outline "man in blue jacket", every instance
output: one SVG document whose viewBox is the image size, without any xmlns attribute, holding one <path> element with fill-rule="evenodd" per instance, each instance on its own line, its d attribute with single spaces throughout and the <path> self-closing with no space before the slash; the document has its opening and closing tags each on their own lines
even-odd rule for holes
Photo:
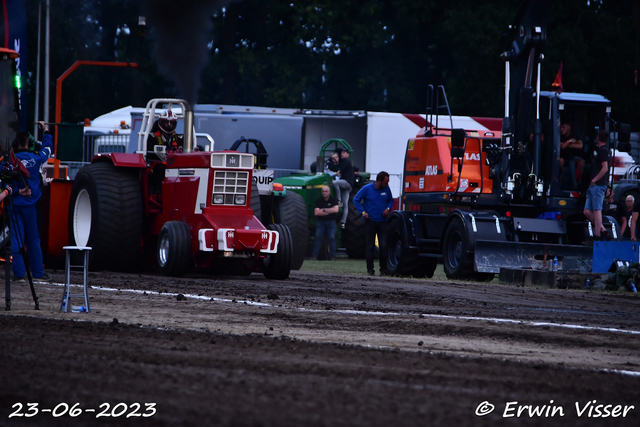
<svg viewBox="0 0 640 427">
<path fill-rule="evenodd" d="M 53 150 L 53 138 L 48 132 L 48 127 L 42 122 L 38 122 L 39 128 L 45 132 L 42 144 L 42 149 L 38 151 L 30 151 L 29 144 L 31 137 L 28 132 L 19 132 L 17 136 L 17 148 L 14 156 L 24 165 L 30 176 L 28 177 L 23 174 L 14 181 L 14 189 L 21 190 L 13 192 L 12 203 L 11 227 L 12 263 L 15 281 L 23 281 L 26 273 L 25 263 L 20 250 L 22 245 L 26 246 L 33 279 L 52 280 L 44 271 L 43 259 L 38 228 L 36 203 L 41 196 L 40 179 L 40 166 L 47 161 Z"/>
<path fill-rule="evenodd" d="M 370 276 L 375 274 L 374 267 L 374 247 L 377 234 L 380 251 L 379 263 L 381 276 L 389 274 L 386 269 L 387 263 L 387 231 L 388 227 L 387 218 L 393 206 L 393 197 L 391 191 L 388 187 L 389 179 L 389 174 L 383 171 L 377 174 L 376 181 L 361 188 L 353 199 L 354 205 L 361 214 L 366 223 L 365 229 L 366 235 L 366 259 L 367 271 Z"/>
</svg>

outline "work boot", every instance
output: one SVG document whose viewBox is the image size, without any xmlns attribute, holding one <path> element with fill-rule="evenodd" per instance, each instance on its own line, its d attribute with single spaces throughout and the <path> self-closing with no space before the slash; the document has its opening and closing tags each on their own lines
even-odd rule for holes
<svg viewBox="0 0 640 427">
<path fill-rule="evenodd" d="M 34 277 L 34 279 L 41 281 L 45 281 L 49 282 L 53 280 L 53 278 L 46 273 L 45 272 L 42 276 L 38 277 Z"/>
</svg>

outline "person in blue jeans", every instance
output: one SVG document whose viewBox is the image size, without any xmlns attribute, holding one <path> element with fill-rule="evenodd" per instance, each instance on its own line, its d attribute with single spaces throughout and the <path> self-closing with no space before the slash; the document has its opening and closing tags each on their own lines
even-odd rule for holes
<svg viewBox="0 0 640 427">
<path fill-rule="evenodd" d="M 336 149 L 333 153 L 340 156 L 338 164 L 338 170 L 336 173 L 337 178 L 333 182 L 334 190 L 337 196 L 338 201 L 343 210 L 342 216 L 340 220 L 340 225 L 342 229 L 345 229 L 349 207 L 349 196 L 355 184 L 355 174 L 353 165 L 349 157 L 351 153 L 345 149 Z"/>
<path fill-rule="evenodd" d="M 22 175 L 13 181 L 14 190 L 12 200 L 11 231 L 12 264 L 15 282 L 24 280 L 26 269 L 24 260 L 20 251 L 22 244 L 26 247 L 33 279 L 52 280 L 44 271 L 43 258 L 38 228 L 36 203 L 42 195 L 40 187 L 40 166 L 47 161 L 53 150 L 53 138 L 48 132 L 48 128 L 44 122 L 38 122 L 38 126 L 45 132 L 42 143 L 42 149 L 38 151 L 32 151 L 29 146 L 31 135 L 27 132 L 18 132 L 17 137 L 17 148 L 14 155 L 24 166 L 29 173 L 29 177 Z"/>
<path fill-rule="evenodd" d="M 389 182 L 389 174 L 383 171 L 377 174 L 376 181 L 362 187 L 353 199 L 354 205 L 361 214 L 365 222 L 366 242 L 366 251 L 365 255 L 367 268 L 367 273 L 371 276 L 375 274 L 374 265 L 374 253 L 375 239 L 377 234 L 380 251 L 379 263 L 381 276 L 388 274 L 387 269 L 387 236 L 388 226 L 387 219 L 393 206 L 393 197 L 391 191 L 388 186 Z"/>
<path fill-rule="evenodd" d="M 316 205 L 314 211 L 316 218 L 316 230 L 313 253 L 313 258 L 317 259 L 324 235 L 328 241 L 331 261 L 336 259 L 336 251 L 335 236 L 337 229 L 336 221 L 338 216 L 339 208 L 337 199 L 330 194 L 330 188 L 325 185 L 321 189 L 322 196 L 316 200 Z"/>
<path fill-rule="evenodd" d="M 605 194 L 609 178 L 609 154 L 606 145 L 608 141 L 608 132 L 605 130 L 599 132 L 596 139 L 597 147 L 597 153 L 594 159 L 592 169 L 592 177 L 589 188 L 587 192 L 585 207 L 583 212 L 587 219 L 594 224 L 594 235 L 596 240 L 600 240 L 602 235 L 606 231 L 602 223 L 602 211 Z"/>
</svg>

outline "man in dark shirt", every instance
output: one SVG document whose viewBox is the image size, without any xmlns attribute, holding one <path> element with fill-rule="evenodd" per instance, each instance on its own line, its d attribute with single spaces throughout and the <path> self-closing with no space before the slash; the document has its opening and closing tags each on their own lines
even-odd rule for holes
<svg viewBox="0 0 640 427">
<path fill-rule="evenodd" d="M 584 160 L 582 157 L 582 142 L 571 130 L 571 123 L 563 123 L 560 127 L 560 167 L 562 168 L 567 163 L 574 161 L 578 174 L 581 178 L 584 168 Z"/>
<path fill-rule="evenodd" d="M 326 164 L 326 168 L 328 172 L 329 173 L 333 176 L 337 172 L 339 172 L 339 163 L 340 157 L 338 153 L 334 151 L 331 155 L 330 159 L 327 160 Z"/>
<path fill-rule="evenodd" d="M 630 237 L 630 241 L 637 241 L 637 221 L 640 214 L 640 200 L 634 203 L 632 208 L 628 208 L 626 213 L 627 223 L 629 226 L 629 233 L 624 232 L 623 235 L 625 237 Z M 635 200 L 631 195 L 627 197 L 627 201 L 630 197 Z"/>
<path fill-rule="evenodd" d="M 625 203 L 617 208 L 620 220 L 620 233 L 623 238 L 627 239 L 631 237 L 631 233 L 630 231 L 631 227 L 632 216 L 635 210 L 635 199 L 633 195 L 628 195 L 625 199 Z M 635 238 L 635 231 L 633 235 Z"/>
<path fill-rule="evenodd" d="M 341 221 L 341 226 L 344 230 L 347 218 L 349 202 L 349 195 L 355 184 L 355 174 L 353 165 L 349 158 L 350 154 L 348 150 L 340 149 L 335 150 L 339 154 L 340 158 L 338 165 L 340 170 L 336 173 L 340 178 L 334 180 L 333 183 L 334 189 L 338 200 L 343 206 L 343 211 Z"/>
<path fill-rule="evenodd" d="M 316 206 L 313 213 L 316 217 L 316 230 L 313 253 L 313 258 L 317 259 L 324 236 L 326 236 L 329 244 L 330 259 L 335 261 L 336 255 L 336 251 L 335 236 L 337 228 L 336 221 L 339 212 L 338 201 L 334 197 L 330 195 L 330 188 L 326 185 L 322 187 L 322 196 L 316 200 Z"/>
<path fill-rule="evenodd" d="M 597 147 L 597 153 L 592 166 L 592 177 L 589 188 L 587 191 L 587 197 L 584 210 L 584 214 L 590 222 L 594 223 L 594 237 L 599 240 L 603 231 L 606 231 L 602 224 L 602 210 L 604 198 L 609 177 L 609 154 L 606 146 L 608 139 L 608 132 L 604 130 L 599 132 L 596 139 Z"/>
</svg>

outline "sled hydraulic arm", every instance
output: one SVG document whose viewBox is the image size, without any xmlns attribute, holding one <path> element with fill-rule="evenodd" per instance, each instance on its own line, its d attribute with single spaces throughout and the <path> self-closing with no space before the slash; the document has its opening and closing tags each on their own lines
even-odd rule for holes
<svg viewBox="0 0 640 427">
<path fill-rule="evenodd" d="M 501 57 L 505 60 L 505 116 L 503 122 L 503 137 L 502 180 L 504 188 L 514 180 L 514 176 L 528 177 L 526 182 L 531 186 L 530 191 L 537 196 L 542 196 L 544 185 L 541 175 L 541 129 L 539 104 L 540 84 L 540 66 L 543 59 L 543 51 L 546 40 L 547 26 L 546 15 L 550 9 L 550 0 L 529 0 L 524 4 L 503 40 L 507 42 Z M 535 119 L 533 129 L 531 128 L 534 99 L 535 93 Z M 535 90 L 532 86 L 534 71 L 536 72 L 536 81 Z M 527 147 L 528 143 L 533 143 L 532 150 Z"/>
</svg>

